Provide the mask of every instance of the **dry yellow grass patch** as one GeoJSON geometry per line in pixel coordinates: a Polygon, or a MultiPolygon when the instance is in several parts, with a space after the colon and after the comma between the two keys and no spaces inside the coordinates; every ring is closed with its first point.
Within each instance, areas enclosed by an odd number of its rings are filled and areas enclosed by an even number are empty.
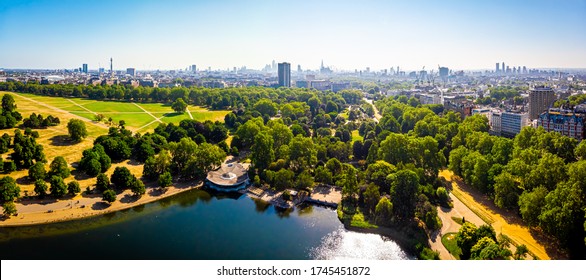
{"type": "Polygon", "coordinates": [[[503,234],[507,236],[516,244],[525,244],[531,253],[532,253],[540,259],[552,259],[552,254],[558,257],[564,257],[558,252],[554,248],[549,248],[546,251],[545,242],[536,241],[537,237],[532,234],[529,228],[516,214],[507,212],[495,206],[493,202],[486,197],[465,185],[460,178],[454,175],[452,171],[446,170],[442,170],[439,175],[451,183],[452,188],[451,192],[476,214],[493,227],[497,234],[503,234]]]}

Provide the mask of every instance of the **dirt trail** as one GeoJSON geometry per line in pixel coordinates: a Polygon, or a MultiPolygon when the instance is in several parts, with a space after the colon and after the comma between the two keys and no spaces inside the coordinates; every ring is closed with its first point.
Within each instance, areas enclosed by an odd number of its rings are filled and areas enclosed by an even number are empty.
{"type": "MultiPolygon", "coordinates": [[[[549,243],[541,236],[533,231],[514,213],[509,213],[499,208],[488,198],[480,193],[473,190],[464,184],[462,180],[456,176],[450,170],[444,170],[440,172],[440,176],[444,177],[452,185],[451,193],[468,208],[474,212],[477,217],[481,217],[483,221],[490,223],[497,233],[506,235],[516,244],[525,244],[531,253],[540,259],[565,258],[560,252],[551,246],[547,248],[543,245],[549,243]]],[[[470,220],[467,214],[466,220],[478,224],[474,221],[470,220]]]]}

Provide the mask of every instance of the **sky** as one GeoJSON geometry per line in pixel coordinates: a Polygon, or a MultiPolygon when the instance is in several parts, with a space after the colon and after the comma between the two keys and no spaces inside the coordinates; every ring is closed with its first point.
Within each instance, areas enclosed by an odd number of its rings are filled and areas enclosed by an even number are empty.
{"type": "Polygon", "coordinates": [[[273,61],[291,63],[293,69],[318,69],[323,59],[325,65],[337,70],[387,69],[398,66],[404,70],[435,69],[440,65],[455,69],[494,69],[496,61],[511,66],[526,66],[530,68],[586,68],[586,0],[478,1],[453,0],[433,1],[416,0],[408,1],[315,1],[298,0],[268,1],[215,1],[85,0],[81,1],[1,0],[0,5],[0,69],[73,69],[87,63],[90,69],[109,68],[109,58],[113,57],[114,69],[136,68],[143,70],[183,69],[194,63],[199,68],[225,69],[245,66],[252,69],[260,69],[273,61]]]}

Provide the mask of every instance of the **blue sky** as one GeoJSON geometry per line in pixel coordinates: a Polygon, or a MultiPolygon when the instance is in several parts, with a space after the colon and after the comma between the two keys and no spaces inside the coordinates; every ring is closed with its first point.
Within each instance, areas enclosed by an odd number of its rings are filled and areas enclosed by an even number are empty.
{"type": "Polygon", "coordinates": [[[509,66],[586,68],[586,0],[486,1],[304,1],[151,1],[71,0],[49,1],[21,1],[1,0],[0,5],[0,68],[74,68],[88,62],[90,70],[108,66],[109,58],[113,56],[115,69],[134,67],[141,69],[179,69],[195,63],[199,68],[226,69],[245,65],[249,68],[259,69],[273,60],[291,62],[295,70],[299,63],[303,69],[317,69],[323,58],[325,64],[337,69],[381,69],[399,66],[403,69],[437,68],[438,64],[455,69],[493,69],[496,62],[504,62],[509,66]]]}

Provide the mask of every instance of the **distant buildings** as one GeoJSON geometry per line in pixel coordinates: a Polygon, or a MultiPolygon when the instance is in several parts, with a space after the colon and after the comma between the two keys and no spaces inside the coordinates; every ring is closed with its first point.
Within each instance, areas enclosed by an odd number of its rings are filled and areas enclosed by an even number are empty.
{"type": "Polygon", "coordinates": [[[284,62],[282,63],[278,63],[278,83],[280,87],[291,87],[291,74],[290,63],[284,62]]]}
{"type": "Polygon", "coordinates": [[[499,73],[500,71],[499,65],[500,66],[498,62],[497,61],[496,66],[495,73],[499,73]]]}
{"type": "Polygon", "coordinates": [[[549,108],[556,99],[556,95],[552,88],[542,86],[538,86],[533,88],[529,94],[529,119],[533,120],[538,118],[540,114],[549,108]]]}
{"type": "Polygon", "coordinates": [[[88,72],[88,64],[83,64],[82,67],[82,72],[87,74],[88,72]]]}
{"type": "Polygon", "coordinates": [[[540,114],[537,122],[538,126],[543,127],[546,131],[550,132],[554,131],[566,136],[574,138],[581,142],[586,136],[586,104],[582,104],[575,107],[574,110],[567,110],[555,108],[551,108],[547,111],[540,114]]]}
{"type": "Polygon", "coordinates": [[[196,68],[197,70],[195,63],[193,66],[192,64],[189,68],[190,72],[195,73],[196,73],[196,68]]]}
{"type": "Polygon", "coordinates": [[[349,82],[334,82],[336,83],[332,83],[331,88],[334,93],[336,93],[342,90],[348,89],[352,87],[351,86],[349,82]]]}
{"type": "Polygon", "coordinates": [[[126,70],[126,74],[131,76],[134,77],[135,77],[136,72],[135,69],[136,68],[127,68],[126,70]]]}

